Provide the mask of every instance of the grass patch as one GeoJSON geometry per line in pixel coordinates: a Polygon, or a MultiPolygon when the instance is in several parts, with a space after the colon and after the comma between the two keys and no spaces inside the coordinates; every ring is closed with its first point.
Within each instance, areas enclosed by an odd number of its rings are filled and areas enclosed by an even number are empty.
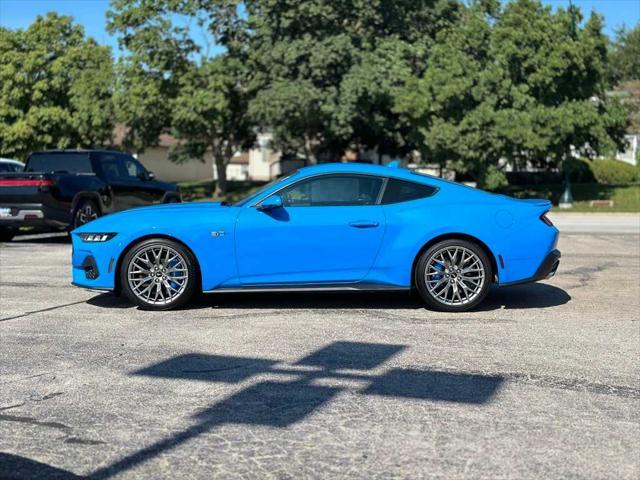
{"type": "MultiPolygon", "coordinates": [[[[573,208],[569,211],[582,212],[640,212],[640,184],[622,185],[605,185],[594,183],[587,184],[573,184],[571,189],[574,199],[573,208]],[[614,204],[613,208],[592,207],[588,204],[592,200],[613,200],[614,204]]],[[[507,187],[499,192],[518,198],[549,198],[556,207],[564,189],[563,185],[555,184],[553,185],[539,185],[511,186],[507,187]]],[[[566,211],[555,207],[554,210],[566,211]]]]}
{"type": "Polygon", "coordinates": [[[189,182],[182,182],[178,184],[184,201],[201,201],[205,200],[220,201],[225,201],[229,203],[234,203],[244,198],[265,185],[265,182],[241,182],[227,181],[227,193],[221,197],[214,195],[215,186],[214,182],[210,180],[205,181],[189,182]]]}

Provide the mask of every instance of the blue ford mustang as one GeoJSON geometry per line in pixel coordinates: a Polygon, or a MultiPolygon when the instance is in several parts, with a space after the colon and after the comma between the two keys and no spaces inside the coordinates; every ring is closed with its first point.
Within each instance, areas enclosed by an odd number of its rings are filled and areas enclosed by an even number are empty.
{"type": "Polygon", "coordinates": [[[555,274],[561,253],[556,249],[558,231],[545,216],[552,204],[546,200],[516,200],[400,168],[359,164],[326,164],[304,168],[233,205],[217,203],[185,203],[141,208],[105,216],[73,231],[73,284],[90,289],[122,291],[134,302],[145,309],[162,310],[182,306],[197,291],[211,292],[283,290],[416,290],[429,307],[446,311],[466,311],[481,303],[493,282],[502,286],[541,280],[555,274]]]}

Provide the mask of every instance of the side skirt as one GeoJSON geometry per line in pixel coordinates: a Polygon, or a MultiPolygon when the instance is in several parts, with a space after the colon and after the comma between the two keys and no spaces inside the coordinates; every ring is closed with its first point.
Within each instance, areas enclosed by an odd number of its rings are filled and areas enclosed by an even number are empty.
{"type": "Polygon", "coordinates": [[[249,285],[244,287],[236,288],[221,288],[205,291],[202,293],[228,293],[251,292],[299,292],[322,291],[409,291],[410,287],[395,286],[391,285],[367,284],[320,284],[278,285],[263,286],[265,285],[255,286],[249,285]]]}

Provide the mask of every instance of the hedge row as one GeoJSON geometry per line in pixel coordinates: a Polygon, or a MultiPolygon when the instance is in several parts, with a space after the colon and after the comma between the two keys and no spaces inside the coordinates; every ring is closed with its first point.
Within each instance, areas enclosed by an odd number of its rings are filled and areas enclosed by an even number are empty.
{"type": "Polygon", "coordinates": [[[595,182],[606,185],[618,185],[627,184],[640,181],[640,168],[621,161],[610,159],[599,159],[593,160],[577,159],[570,162],[570,174],[572,182],[581,183],[590,183],[595,182]]]}

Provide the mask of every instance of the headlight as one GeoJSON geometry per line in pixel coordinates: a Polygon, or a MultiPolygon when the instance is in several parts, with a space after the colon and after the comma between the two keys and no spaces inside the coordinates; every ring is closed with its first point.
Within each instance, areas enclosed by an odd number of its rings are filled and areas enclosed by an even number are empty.
{"type": "Polygon", "coordinates": [[[113,238],[117,233],[80,233],[79,235],[83,242],[104,242],[109,240],[113,238]]]}

